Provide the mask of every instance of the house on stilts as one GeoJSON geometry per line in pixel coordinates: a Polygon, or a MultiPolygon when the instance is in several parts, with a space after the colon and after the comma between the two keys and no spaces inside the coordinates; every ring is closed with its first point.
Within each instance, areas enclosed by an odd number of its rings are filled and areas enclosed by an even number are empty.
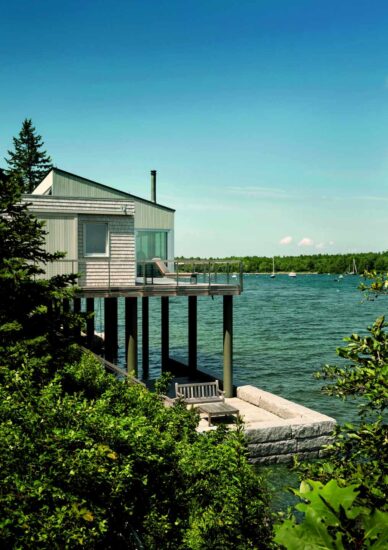
{"type": "MultiPolygon", "coordinates": [[[[45,221],[47,251],[62,251],[66,253],[65,258],[45,266],[47,276],[58,274],[77,273],[79,290],[75,302],[75,309],[79,309],[82,298],[86,299],[87,312],[94,312],[97,299],[104,300],[104,332],[106,357],[114,358],[118,342],[118,298],[125,299],[125,325],[127,370],[137,372],[138,347],[142,358],[143,373],[148,371],[149,359],[149,299],[159,299],[161,303],[161,370],[167,370],[170,362],[169,343],[169,298],[177,296],[188,301],[188,368],[191,373],[197,370],[197,297],[202,296],[223,296],[223,383],[227,398],[233,396],[233,322],[233,297],[242,292],[242,275],[238,263],[233,266],[233,271],[240,274],[235,278],[230,277],[232,266],[221,262],[198,261],[195,265],[174,261],[174,210],[158,203],[156,199],[156,170],[151,170],[151,198],[148,200],[54,167],[31,194],[22,196],[31,211],[39,220],[45,221]],[[142,310],[142,342],[138,343],[138,311],[140,301],[142,310]]],[[[87,324],[87,338],[90,343],[93,339],[95,328],[92,318],[87,324]]]]}
{"type": "MultiPolygon", "coordinates": [[[[151,171],[151,199],[147,200],[53,167],[32,194],[22,196],[31,212],[46,224],[46,247],[49,252],[64,251],[67,257],[44,267],[47,275],[78,273],[77,296],[74,301],[74,309],[79,311],[84,298],[87,313],[95,312],[96,301],[104,301],[104,345],[106,359],[114,359],[118,344],[118,315],[124,315],[127,371],[137,373],[138,347],[141,353],[143,374],[148,373],[150,341],[149,299],[161,302],[160,330],[161,338],[161,370],[169,370],[173,361],[170,355],[169,336],[170,298],[175,297],[188,301],[188,364],[185,369],[189,375],[197,374],[197,297],[223,296],[223,387],[228,403],[221,412],[230,411],[238,412],[243,415],[250,456],[254,462],[270,463],[291,461],[295,453],[304,459],[321,456],[323,446],[331,442],[336,420],[252,386],[233,387],[233,297],[242,293],[243,281],[240,265],[215,261],[177,262],[174,258],[174,210],[158,203],[156,199],[156,171],[151,171]],[[141,302],[141,342],[138,342],[138,303],[141,302]],[[124,311],[118,308],[118,298],[125,301],[124,311]]],[[[203,405],[201,410],[210,416],[219,414],[219,403],[203,405]]],[[[87,341],[91,343],[96,333],[92,314],[87,323],[87,341]]]]}

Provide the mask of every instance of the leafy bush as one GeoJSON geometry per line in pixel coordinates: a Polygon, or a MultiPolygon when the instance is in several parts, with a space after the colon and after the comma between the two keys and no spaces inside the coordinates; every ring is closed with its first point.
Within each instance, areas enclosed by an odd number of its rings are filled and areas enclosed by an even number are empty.
{"type": "Polygon", "coordinates": [[[356,503],[359,489],[357,485],[347,485],[341,488],[333,478],[327,485],[311,480],[302,483],[299,491],[294,491],[303,501],[296,505],[296,509],[304,515],[303,522],[297,523],[295,516],[285,521],[276,531],[275,541],[290,550],[299,550],[303,548],[337,550],[345,549],[372,548],[376,550],[388,548],[388,513],[376,509],[372,510],[356,503]]]}
{"type": "Polygon", "coordinates": [[[35,547],[96,548],[165,548],[266,548],[271,543],[271,525],[266,494],[261,482],[247,463],[242,431],[199,434],[195,430],[198,420],[196,413],[179,404],[166,409],[160,397],[147,391],[143,386],[121,382],[105,372],[90,354],[84,354],[80,361],[66,366],[45,383],[35,384],[34,367],[27,360],[16,370],[2,366],[0,373],[0,539],[4,547],[27,548],[35,547]]]}
{"type": "Polygon", "coordinates": [[[299,465],[299,471],[306,481],[302,482],[300,491],[294,491],[304,501],[296,506],[296,510],[304,514],[303,520],[294,515],[276,527],[276,541],[289,549],[298,548],[367,548],[382,549],[388,547],[388,510],[386,495],[388,477],[386,471],[388,439],[386,420],[386,410],[388,402],[388,336],[384,317],[379,317],[369,329],[369,334],[365,336],[354,334],[345,339],[347,345],[337,350],[338,355],[348,361],[344,366],[326,365],[318,377],[331,382],[323,389],[326,393],[346,399],[355,398],[359,403],[359,422],[338,427],[334,444],[327,448],[328,454],[325,460],[310,464],[299,465]]]}

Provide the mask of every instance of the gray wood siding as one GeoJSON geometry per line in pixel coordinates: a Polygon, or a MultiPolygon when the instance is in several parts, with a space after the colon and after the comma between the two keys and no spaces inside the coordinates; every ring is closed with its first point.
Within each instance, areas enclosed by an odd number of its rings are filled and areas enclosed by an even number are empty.
{"type": "Polygon", "coordinates": [[[174,212],[162,209],[157,206],[134,199],[135,203],[135,229],[174,229],[174,212]]]}
{"type": "Polygon", "coordinates": [[[135,284],[136,274],[134,220],[132,216],[96,216],[80,215],[78,221],[78,241],[79,263],[79,272],[81,273],[80,286],[85,287],[130,286],[135,284]],[[88,257],[84,257],[84,228],[86,222],[102,222],[108,224],[109,240],[109,258],[88,257]]]}
{"type": "Polygon", "coordinates": [[[60,252],[66,252],[66,257],[69,259],[77,259],[77,215],[58,216],[47,214],[38,214],[38,219],[45,222],[45,227],[44,228],[47,233],[44,247],[49,253],[60,252]]]}
{"type": "Polygon", "coordinates": [[[112,214],[122,216],[134,215],[135,209],[135,205],[133,201],[129,200],[120,200],[94,199],[86,200],[81,198],[77,199],[63,197],[63,198],[47,196],[30,195],[23,197],[23,203],[30,203],[29,210],[38,216],[45,213],[63,213],[65,216],[67,213],[82,214],[112,214]]]}
{"type": "Polygon", "coordinates": [[[41,214],[36,216],[40,221],[44,221],[46,234],[45,238],[44,249],[50,253],[61,252],[65,252],[66,256],[60,261],[47,264],[42,266],[45,271],[47,277],[51,277],[55,275],[68,274],[77,272],[77,263],[76,261],[78,253],[77,230],[77,215],[63,215],[59,216],[54,214],[41,214]]]}
{"type": "Polygon", "coordinates": [[[87,198],[119,198],[124,196],[119,190],[112,190],[103,188],[95,183],[80,177],[54,172],[53,177],[53,187],[52,194],[55,196],[80,197],[87,198]]]}

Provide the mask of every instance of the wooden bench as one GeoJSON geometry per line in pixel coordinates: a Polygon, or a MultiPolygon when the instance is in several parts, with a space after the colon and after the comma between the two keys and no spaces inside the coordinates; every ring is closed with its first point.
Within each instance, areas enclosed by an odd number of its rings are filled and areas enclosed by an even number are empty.
{"type": "Polygon", "coordinates": [[[219,389],[219,382],[217,380],[213,382],[209,382],[185,384],[176,383],[175,388],[176,398],[182,398],[186,404],[196,404],[216,402],[224,402],[225,400],[223,391],[219,389]]]}

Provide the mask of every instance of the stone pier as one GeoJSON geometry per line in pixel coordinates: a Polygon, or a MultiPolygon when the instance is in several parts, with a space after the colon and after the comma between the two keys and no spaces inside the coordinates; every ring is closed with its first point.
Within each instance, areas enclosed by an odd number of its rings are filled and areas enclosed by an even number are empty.
{"type": "MultiPolygon", "coordinates": [[[[249,385],[237,387],[237,397],[225,400],[238,409],[244,422],[251,462],[265,464],[284,463],[291,462],[296,454],[301,459],[317,458],[324,455],[324,446],[332,442],[336,421],[330,417],[255,387],[249,385]]],[[[206,419],[200,421],[199,430],[205,432],[208,428],[206,419]]]]}

